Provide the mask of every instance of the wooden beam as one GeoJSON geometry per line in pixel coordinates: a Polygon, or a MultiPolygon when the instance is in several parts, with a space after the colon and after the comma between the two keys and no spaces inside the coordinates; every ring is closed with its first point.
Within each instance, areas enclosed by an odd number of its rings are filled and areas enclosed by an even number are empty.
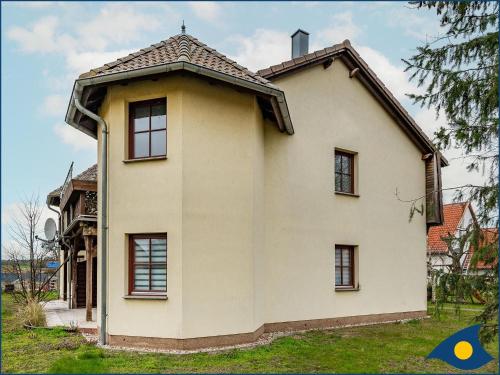
{"type": "Polygon", "coordinates": [[[76,247],[76,241],[75,239],[73,248],[70,250],[73,252],[71,268],[72,269],[71,288],[71,307],[72,309],[77,308],[77,284],[76,286],[77,280],[77,259],[78,251],[76,247]]]}
{"type": "Polygon", "coordinates": [[[92,242],[93,236],[89,235],[84,235],[84,240],[86,252],[86,321],[92,321],[92,263],[93,265],[92,259],[92,255],[93,251],[92,242]]]}
{"type": "Polygon", "coordinates": [[[323,62],[323,66],[325,70],[326,69],[330,66],[331,66],[334,60],[334,58],[329,58],[323,62]]]}
{"type": "Polygon", "coordinates": [[[91,226],[86,224],[84,224],[82,233],[84,237],[87,236],[97,236],[97,229],[95,226],[91,226]]]}

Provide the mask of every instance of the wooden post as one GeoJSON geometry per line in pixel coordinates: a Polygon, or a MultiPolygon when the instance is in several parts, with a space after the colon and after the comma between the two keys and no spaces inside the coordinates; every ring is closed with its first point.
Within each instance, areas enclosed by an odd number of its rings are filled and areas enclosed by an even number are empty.
{"type": "Polygon", "coordinates": [[[93,249],[92,244],[92,237],[89,235],[84,235],[84,239],[86,252],[86,321],[92,321],[92,263],[93,265],[92,258],[93,249]]]}
{"type": "MultiPolygon", "coordinates": [[[[63,290],[63,300],[66,301],[67,301],[67,294],[69,276],[68,275],[68,265],[66,262],[63,266],[63,272],[64,278],[61,277],[62,286],[63,290]]],[[[69,250],[65,249],[63,251],[63,259],[66,259],[68,256],[68,251],[69,250]]]]}
{"type": "Polygon", "coordinates": [[[93,274],[93,258],[94,252],[93,243],[93,239],[97,234],[97,228],[85,225],[83,228],[83,236],[85,245],[86,255],[86,321],[92,321],[92,304],[93,274]]]}
{"type": "Polygon", "coordinates": [[[77,280],[77,260],[78,250],[76,247],[76,242],[75,240],[75,245],[71,251],[73,252],[71,268],[72,268],[71,289],[71,308],[73,309],[77,308],[77,284],[76,286],[77,280]]]}

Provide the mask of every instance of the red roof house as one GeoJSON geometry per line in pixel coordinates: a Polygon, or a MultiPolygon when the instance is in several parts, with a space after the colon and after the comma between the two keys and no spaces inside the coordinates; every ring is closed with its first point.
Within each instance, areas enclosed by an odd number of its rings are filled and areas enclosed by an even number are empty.
{"type": "MultiPolygon", "coordinates": [[[[496,250],[495,258],[499,257],[498,256],[498,228],[481,228],[480,232],[479,243],[479,248],[483,248],[487,246],[496,244],[497,246],[491,248],[496,250]]],[[[468,270],[471,264],[475,251],[475,246],[471,246],[466,258],[464,262],[464,269],[468,270]]],[[[486,270],[491,269],[496,262],[489,262],[486,264],[484,260],[478,260],[476,264],[476,270],[486,270]]]]}
{"type": "Polygon", "coordinates": [[[469,202],[461,202],[457,203],[447,204],[443,206],[443,212],[444,220],[442,225],[434,226],[429,229],[427,240],[427,252],[430,254],[439,254],[446,253],[448,250],[447,244],[441,239],[455,235],[459,229],[465,229],[468,224],[467,216],[470,215],[474,220],[475,216],[469,202]]]}

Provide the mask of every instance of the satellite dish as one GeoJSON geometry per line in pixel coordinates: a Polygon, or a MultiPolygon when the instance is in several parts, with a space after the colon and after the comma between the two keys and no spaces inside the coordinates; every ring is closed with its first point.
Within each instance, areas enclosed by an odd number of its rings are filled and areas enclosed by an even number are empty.
{"type": "Polygon", "coordinates": [[[48,218],[45,223],[44,228],[44,232],[45,236],[48,241],[53,241],[55,238],[57,231],[57,227],[56,223],[53,218],[48,218]]]}

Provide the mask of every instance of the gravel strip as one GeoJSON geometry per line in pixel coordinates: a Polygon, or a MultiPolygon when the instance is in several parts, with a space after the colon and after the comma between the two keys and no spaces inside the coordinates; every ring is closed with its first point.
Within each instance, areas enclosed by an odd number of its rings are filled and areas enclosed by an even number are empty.
{"type": "Polygon", "coordinates": [[[260,336],[256,341],[251,343],[234,345],[219,347],[211,347],[193,350],[171,349],[149,348],[142,348],[102,345],[98,343],[98,336],[81,333],[89,342],[97,344],[96,346],[107,350],[116,351],[124,351],[142,353],[149,353],[172,354],[179,355],[201,353],[218,353],[236,349],[249,349],[260,346],[269,344],[277,338],[290,336],[299,333],[304,333],[310,331],[326,331],[354,327],[366,326],[378,324],[405,323],[415,320],[420,320],[428,318],[430,317],[428,316],[424,318],[412,319],[396,320],[379,323],[366,323],[351,325],[345,325],[326,328],[314,328],[302,330],[291,330],[279,332],[267,333],[260,336]]]}

